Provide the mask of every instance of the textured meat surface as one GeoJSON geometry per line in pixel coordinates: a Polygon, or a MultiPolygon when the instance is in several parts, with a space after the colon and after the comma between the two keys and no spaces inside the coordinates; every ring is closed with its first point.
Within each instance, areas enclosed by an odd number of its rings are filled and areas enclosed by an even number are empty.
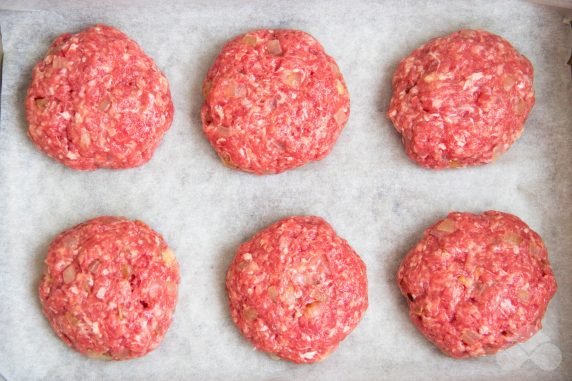
{"type": "Polygon", "coordinates": [[[409,302],[411,320],[423,334],[446,354],[459,358],[491,354],[528,339],[541,328],[541,321],[550,300],[558,288],[547,257],[547,251],[541,237],[515,216],[505,213],[490,211],[480,215],[468,213],[452,213],[425,231],[422,239],[408,254],[402,263],[397,274],[400,289],[409,302]]]}
{"type": "Polygon", "coordinates": [[[325,157],[331,150],[349,116],[349,95],[343,78],[334,60],[324,52],[323,47],[311,36],[304,32],[295,30],[257,30],[237,37],[226,44],[208,73],[203,86],[205,101],[202,111],[203,129],[208,139],[222,160],[226,165],[257,174],[269,174],[282,172],[325,157]]]}
{"type": "Polygon", "coordinates": [[[478,165],[491,162],[507,150],[522,133],[525,121],[534,103],[533,78],[533,68],[529,60],[520,54],[503,38],[485,31],[473,30],[463,30],[429,41],[400,62],[393,78],[393,96],[387,114],[402,137],[408,156],[422,166],[430,168],[451,168],[478,165]]]}
{"type": "Polygon", "coordinates": [[[141,49],[137,44],[117,29],[102,25],[96,25],[74,35],[64,34],[54,41],[45,57],[33,68],[33,76],[26,99],[26,107],[30,138],[43,152],[67,166],[78,170],[91,170],[99,168],[128,168],[141,165],[148,161],[171,124],[174,112],[168,82],[152,60],[141,49]]]}
{"type": "Polygon", "coordinates": [[[232,318],[240,330],[255,347],[278,357],[299,363],[312,363],[325,358],[358,324],[368,305],[366,268],[362,261],[345,240],[336,235],[332,227],[319,217],[304,217],[298,216],[284,219],[259,232],[249,241],[240,246],[227,274],[227,287],[232,318]]]}
{"type": "Polygon", "coordinates": [[[99,358],[120,360],[143,356],[160,344],[171,322],[177,299],[179,279],[179,266],[173,254],[162,237],[142,222],[115,217],[100,217],[88,221],[62,233],[50,245],[45,263],[46,270],[39,286],[39,294],[44,313],[58,336],[67,344],[87,356],[99,358]]]}

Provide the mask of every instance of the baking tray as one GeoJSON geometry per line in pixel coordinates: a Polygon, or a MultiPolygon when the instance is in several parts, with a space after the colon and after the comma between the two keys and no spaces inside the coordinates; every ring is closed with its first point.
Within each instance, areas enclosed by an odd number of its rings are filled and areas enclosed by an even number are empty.
{"type": "Polygon", "coordinates": [[[114,2],[106,0],[98,2],[40,1],[0,2],[0,18],[5,52],[1,101],[0,150],[0,372],[6,380],[163,380],[381,380],[570,380],[572,376],[572,257],[569,249],[572,245],[572,87],[567,62],[572,35],[556,10],[522,1],[274,1],[114,2]],[[546,313],[543,330],[528,342],[494,356],[458,361],[444,356],[420,335],[408,319],[407,309],[394,280],[397,266],[428,224],[452,210],[479,212],[494,209],[517,214],[542,235],[547,245],[559,288],[546,313]],[[314,35],[337,61],[347,81],[352,103],[350,120],[331,154],[324,160],[280,175],[259,177],[224,168],[202,134],[199,116],[202,80],[224,42],[239,33],[259,28],[300,28],[314,35]],[[132,170],[81,172],[68,169],[40,153],[27,138],[23,103],[33,65],[43,56],[52,40],[59,34],[102,22],[118,27],[139,43],[169,78],[176,110],[173,124],[150,163],[132,170]],[[179,258],[182,276],[179,301],[173,323],[160,348],[143,358],[124,362],[107,362],[88,359],[68,348],[55,336],[40,309],[36,290],[47,246],[57,233],[91,217],[108,214],[141,219],[163,234],[179,258]],[[427,39],[463,28],[483,28],[508,38],[535,66],[536,103],[521,139],[494,164],[476,168],[436,171],[416,167],[405,155],[398,135],[385,116],[391,92],[390,79],[399,60],[427,39]],[[327,360],[311,366],[273,360],[252,348],[240,335],[229,317],[223,276],[238,245],[265,225],[292,214],[313,214],[325,217],[356,250],[368,266],[370,306],[361,324],[327,360]]]}

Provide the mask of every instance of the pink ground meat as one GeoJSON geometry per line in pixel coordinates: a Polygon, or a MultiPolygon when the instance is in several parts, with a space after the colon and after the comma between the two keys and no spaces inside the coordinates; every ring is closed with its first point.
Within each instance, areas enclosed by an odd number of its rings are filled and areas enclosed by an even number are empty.
{"type": "Polygon", "coordinates": [[[159,346],[171,323],[176,304],[179,280],[179,266],[174,255],[162,237],[142,222],[116,217],[100,217],[85,222],[60,234],[50,245],[45,262],[46,268],[39,287],[39,294],[44,313],[58,336],[67,344],[86,356],[106,359],[123,360],[142,356],[159,346]]]}
{"type": "Polygon", "coordinates": [[[241,245],[228,271],[226,283],[232,318],[242,333],[256,348],[272,355],[298,363],[312,363],[327,357],[358,324],[368,306],[366,266],[348,243],[337,235],[329,224],[319,217],[307,217],[297,216],[280,220],[258,233],[250,240],[241,245]]]}
{"type": "Polygon", "coordinates": [[[541,321],[550,300],[558,288],[548,260],[546,248],[540,236],[518,218],[510,214],[492,211],[480,214],[454,212],[425,231],[421,240],[406,256],[397,273],[399,286],[409,305],[411,320],[421,332],[442,351],[452,357],[460,358],[487,355],[527,340],[541,328],[541,321]]]}
{"type": "Polygon", "coordinates": [[[203,129],[208,139],[224,163],[231,167],[258,174],[274,174],[322,159],[331,151],[349,116],[350,108],[349,95],[342,75],[335,61],[325,53],[319,42],[307,33],[296,30],[256,30],[237,37],[226,44],[208,73],[203,86],[205,101],[202,111],[203,129]]]}
{"type": "Polygon", "coordinates": [[[73,169],[92,170],[99,168],[130,168],[144,164],[150,159],[172,121],[174,111],[168,81],[154,63],[135,42],[117,29],[103,25],[95,25],[76,34],[64,34],[54,41],[45,57],[33,68],[33,75],[26,99],[27,119],[29,123],[28,135],[39,149],[54,159],[73,169]]]}
{"type": "Polygon", "coordinates": [[[534,103],[533,68],[529,60],[520,54],[503,38],[485,31],[475,30],[463,30],[432,40],[418,48],[400,62],[393,78],[393,95],[387,114],[402,137],[407,155],[421,166],[438,169],[463,167],[490,163],[507,150],[521,136],[525,121],[534,103]]]}

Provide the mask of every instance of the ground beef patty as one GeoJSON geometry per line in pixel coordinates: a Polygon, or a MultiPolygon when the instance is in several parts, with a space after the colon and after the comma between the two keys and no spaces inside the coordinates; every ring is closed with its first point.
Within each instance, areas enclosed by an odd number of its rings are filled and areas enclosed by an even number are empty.
{"type": "Polygon", "coordinates": [[[522,221],[513,215],[489,210],[482,215],[455,212],[426,230],[421,240],[409,253],[402,263],[397,274],[400,289],[409,302],[411,320],[426,337],[449,356],[460,358],[491,354],[528,339],[541,328],[541,320],[549,302],[557,288],[542,239],[522,221]]]}
{"type": "Polygon", "coordinates": [[[533,80],[533,68],[529,60],[520,54],[504,39],[485,31],[463,30],[447,36],[435,39],[418,48],[409,56],[400,62],[393,78],[393,94],[388,115],[398,132],[402,134],[402,139],[409,157],[425,168],[451,168],[478,165],[491,162],[507,150],[522,133],[525,121],[534,103],[533,80]]]}
{"type": "Polygon", "coordinates": [[[91,170],[99,168],[128,168],[138,166],[148,161],[173,121],[173,107],[168,82],[152,60],[141,49],[137,44],[117,29],[98,24],[74,35],[65,34],[57,38],[51,46],[46,57],[35,66],[32,80],[26,99],[26,107],[30,138],[43,152],[67,166],[78,170],[91,170]]]}
{"type": "Polygon", "coordinates": [[[203,129],[208,139],[226,165],[257,174],[271,174],[285,171],[325,157],[329,153],[349,116],[349,95],[342,76],[335,61],[325,53],[318,41],[305,32],[294,30],[257,30],[235,38],[225,45],[206,77],[203,87],[205,103],[202,109],[203,129]]]}
{"type": "Polygon", "coordinates": [[[336,235],[331,226],[321,218],[295,216],[277,222],[258,233],[249,241],[241,245],[228,271],[226,281],[232,318],[240,330],[255,347],[272,355],[298,363],[312,363],[327,357],[358,324],[368,305],[366,268],[362,261],[345,240],[336,235]]]}
{"type": "Polygon", "coordinates": [[[179,279],[179,266],[174,255],[162,237],[142,222],[116,217],[100,217],[88,221],[62,233],[51,243],[46,260],[46,270],[39,286],[39,294],[44,313],[58,336],[67,344],[87,356],[108,359],[121,360],[142,356],[159,346],[171,322],[177,299],[179,279]]]}

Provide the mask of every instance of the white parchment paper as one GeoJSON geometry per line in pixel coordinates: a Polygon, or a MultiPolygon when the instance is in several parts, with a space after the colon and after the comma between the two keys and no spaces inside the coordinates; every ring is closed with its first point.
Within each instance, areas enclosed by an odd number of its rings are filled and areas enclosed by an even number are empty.
{"type": "Polygon", "coordinates": [[[5,51],[1,100],[0,151],[0,374],[7,380],[460,380],[569,380],[572,376],[572,120],[572,86],[567,61],[572,43],[570,27],[561,23],[558,11],[523,1],[263,1],[127,2],[96,1],[87,2],[59,1],[0,1],[0,21],[5,51]],[[398,264],[428,224],[452,210],[479,212],[490,209],[505,211],[521,216],[546,242],[559,287],[545,317],[543,330],[529,342],[495,356],[471,360],[454,360],[444,356],[417,332],[409,321],[406,306],[394,281],[398,264]],[[224,42],[237,34],[261,27],[302,29],[314,35],[336,59],[347,81],[352,101],[350,121],[327,159],[280,175],[259,177],[224,168],[203,136],[199,116],[202,80],[224,42]],[[38,151],[26,136],[24,99],[32,68],[58,34],[77,31],[98,21],[116,26],[135,39],[163,70],[170,81],[176,111],[174,123],[150,163],[133,170],[84,172],[71,171],[38,151]],[[40,310],[36,289],[48,243],[61,231],[87,219],[106,214],[141,219],[163,234],[177,255],[183,274],[175,320],[160,348],[143,358],[124,362],[106,362],[87,359],[67,347],[56,337],[40,310]],[[425,40],[462,28],[483,28],[505,37],[534,63],[537,101],[521,139],[497,162],[483,167],[433,172],[416,166],[405,156],[399,137],[385,116],[391,92],[390,80],[398,61],[425,40]],[[361,324],[326,361],[313,365],[299,365],[274,360],[252,349],[234,327],[227,310],[224,276],[236,247],[265,225],[291,214],[315,214],[326,218],[363,258],[368,267],[370,306],[361,324]]]}

